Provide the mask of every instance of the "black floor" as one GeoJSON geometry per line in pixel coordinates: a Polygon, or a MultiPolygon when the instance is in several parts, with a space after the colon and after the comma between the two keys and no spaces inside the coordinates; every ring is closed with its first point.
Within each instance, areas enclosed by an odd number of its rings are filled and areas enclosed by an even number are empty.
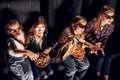
{"type": "MultiPolygon", "coordinates": [[[[112,61],[110,73],[110,79],[108,80],[120,80],[120,57],[115,57],[117,58],[113,58],[112,61]]],[[[82,79],[85,80],[97,80],[97,78],[95,72],[95,65],[96,61],[94,57],[91,59],[90,58],[90,62],[91,64],[84,78],[82,79]]],[[[53,65],[53,67],[55,71],[54,75],[51,76],[47,79],[50,80],[65,80],[63,79],[64,73],[64,68],[61,64],[59,65],[53,65]]],[[[1,72],[0,76],[0,80],[11,80],[9,74],[8,75],[6,73],[8,72],[6,71],[7,72],[3,74],[6,74],[6,75],[3,75],[1,72]]],[[[103,77],[101,77],[101,80],[103,80],[103,77]]]]}
{"type": "MultiPolygon", "coordinates": [[[[112,60],[110,72],[110,75],[109,80],[120,80],[120,57],[114,57],[112,60]]],[[[96,60],[95,56],[91,56],[93,57],[89,58],[91,64],[85,76],[82,80],[98,80],[96,76],[95,70],[96,72],[95,67],[97,59],[96,60]]],[[[64,74],[64,70],[59,70],[61,71],[56,71],[55,75],[51,76],[48,80],[65,80],[63,78],[64,74]]],[[[103,77],[103,72],[102,75],[100,78],[100,80],[104,80],[103,77]]],[[[57,69],[56,67],[55,69],[57,69]]]]}

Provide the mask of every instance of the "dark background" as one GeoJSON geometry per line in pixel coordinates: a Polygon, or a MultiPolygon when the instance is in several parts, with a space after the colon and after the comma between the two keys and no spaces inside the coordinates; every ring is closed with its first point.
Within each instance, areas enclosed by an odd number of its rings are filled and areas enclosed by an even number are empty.
{"type": "MultiPolygon", "coordinates": [[[[8,66],[4,63],[7,63],[6,58],[6,56],[4,52],[6,37],[4,30],[5,25],[8,20],[12,18],[15,18],[19,20],[23,26],[25,31],[27,32],[27,31],[30,27],[37,19],[37,18],[40,14],[44,16],[47,21],[48,24],[47,24],[50,31],[54,36],[54,40],[58,40],[57,39],[64,28],[68,26],[70,22],[73,17],[74,16],[78,14],[79,15],[81,15],[87,18],[88,21],[97,16],[97,14],[102,6],[108,4],[114,7],[116,11],[115,12],[115,29],[111,36],[110,37],[107,44],[106,49],[112,56],[112,62],[110,74],[110,80],[120,80],[119,74],[120,70],[120,46],[119,48],[120,42],[119,43],[120,39],[120,0],[0,0],[0,80],[7,80],[8,78],[8,68],[5,66],[8,66]]],[[[95,73],[95,67],[96,59],[94,55],[90,57],[90,61],[91,65],[84,79],[85,80],[96,80],[95,73]]],[[[55,74],[57,75],[53,75],[50,79],[51,80],[58,80],[58,79],[63,80],[60,78],[62,78],[64,71],[56,71],[55,74]],[[56,79],[56,76],[57,77],[59,78],[56,79]]],[[[52,66],[56,68],[56,66],[54,65],[52,66]]]]}

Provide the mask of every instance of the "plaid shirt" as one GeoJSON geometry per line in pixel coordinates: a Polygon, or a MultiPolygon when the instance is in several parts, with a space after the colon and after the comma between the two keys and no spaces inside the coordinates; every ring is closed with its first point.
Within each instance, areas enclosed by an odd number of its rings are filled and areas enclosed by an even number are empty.
{"type": "Polygon", "coordinates": [[[112,32],[113,32],[114,28],[114,24],[113,23],[108,25],[103,26],[101,30],[101,27],[99,27],[93,34],[92,29],[93,28],[95,21],[95,19],[94,19],[88,23],[85,30],[86,36],[86,40],[94,44],[97,42],[102,42],[103,44],[103,48],[104,48],[107,41],[112,32]]]}

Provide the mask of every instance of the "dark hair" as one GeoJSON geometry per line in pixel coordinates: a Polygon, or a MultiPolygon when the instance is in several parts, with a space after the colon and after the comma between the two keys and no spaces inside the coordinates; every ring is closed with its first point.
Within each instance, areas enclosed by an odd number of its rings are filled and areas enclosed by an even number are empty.
{"type": "Polygon", "coordinates": [[[73,19],[71,23],[76,23],[80,21],[81,20],[87,21],[87,19],[86,18],[82,16],[76,15],[73,19]]]}
{"type": "Polygon", "coordinates": [[[9,26],[17,23],[20,24],[18,21],[19,20],[14,19],[10,19],[7,23],[5,27],[5,29],[8,29],[9,26]]]}
{"type": "Polygon", "coordinates": [[[71,22],[70,27],[75,27],[77,25],[81,25],[81,21],[85,21],[87,24],[87,19],[86,18],[82,16],[76,15],[71,22]]]}

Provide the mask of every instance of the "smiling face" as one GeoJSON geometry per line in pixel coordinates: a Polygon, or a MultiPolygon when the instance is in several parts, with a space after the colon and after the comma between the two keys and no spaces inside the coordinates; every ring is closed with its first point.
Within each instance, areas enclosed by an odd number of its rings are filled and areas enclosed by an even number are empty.
{"type": "Polygon", "coordinates": [[[43,36],[45,29],[45,25],[43,24],[38,24],[35,28],[35,35],[39,37],[43,37],[43,36]]]}

